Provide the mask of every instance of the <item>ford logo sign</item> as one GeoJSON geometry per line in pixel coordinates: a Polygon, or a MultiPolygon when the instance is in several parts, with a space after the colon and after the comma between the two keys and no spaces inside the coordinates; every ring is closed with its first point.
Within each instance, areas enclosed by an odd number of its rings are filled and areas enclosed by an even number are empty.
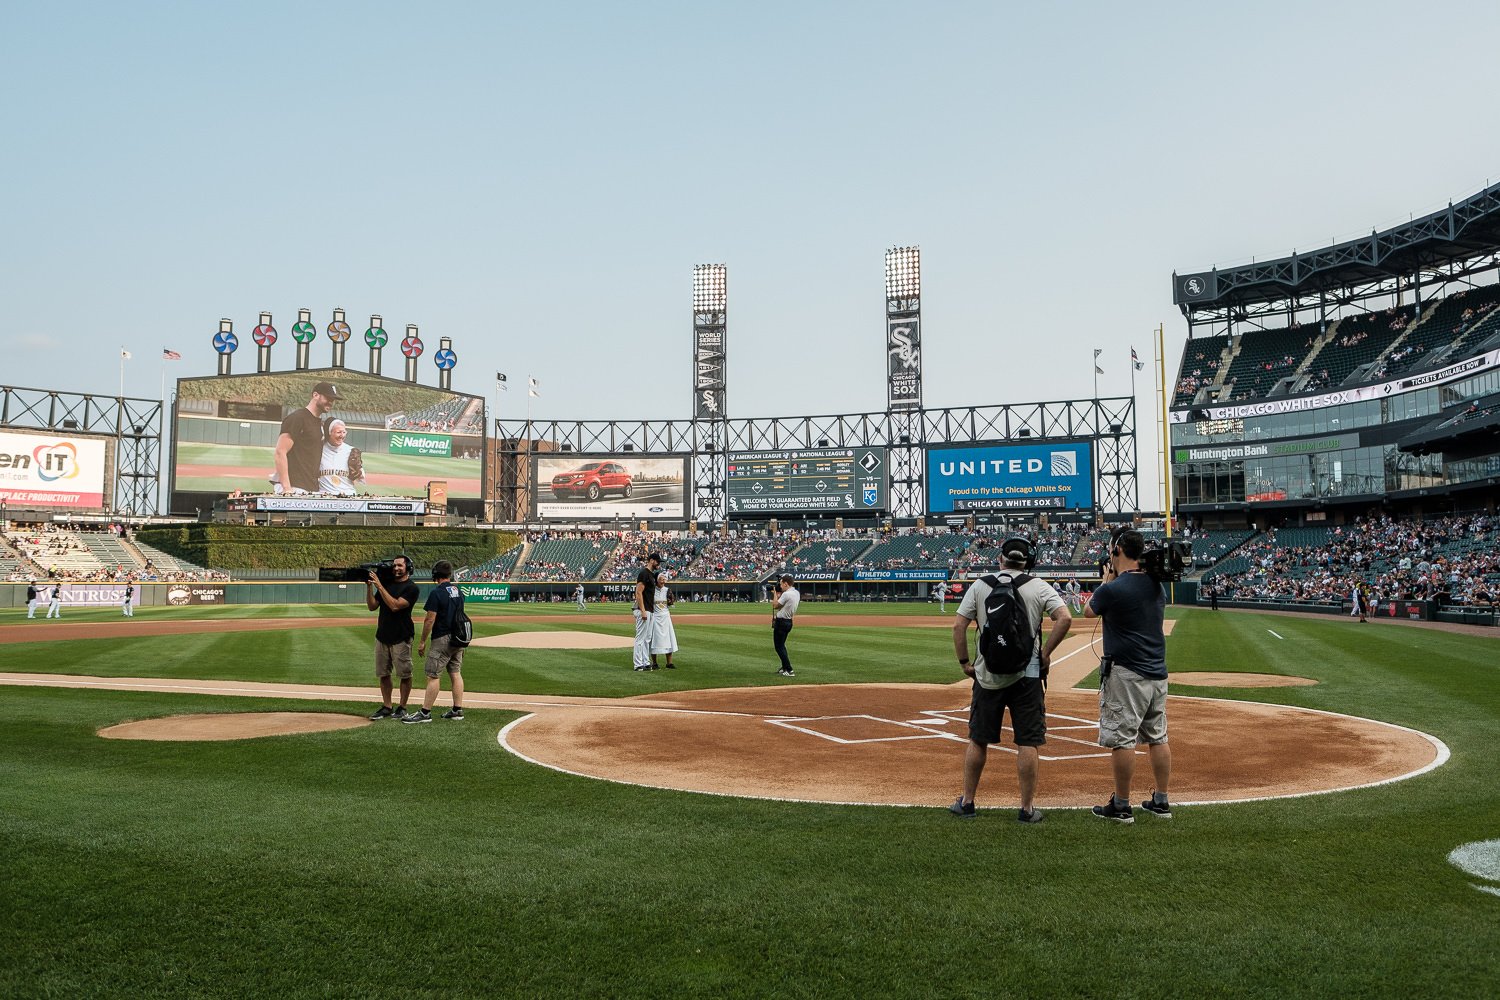
{"type": "Polygon", "coordinates": [[[665,508],[658,506],[648,507],[648,513],[657,513],[664,512],[665,508]]]}

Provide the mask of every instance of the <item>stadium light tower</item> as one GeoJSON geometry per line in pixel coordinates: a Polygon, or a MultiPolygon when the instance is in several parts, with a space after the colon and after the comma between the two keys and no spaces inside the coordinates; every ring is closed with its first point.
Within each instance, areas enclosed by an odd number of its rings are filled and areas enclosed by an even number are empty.
{"type": "Polygon", "coordinates": [[[922,487],[923,422],[922,415],[921,343],[920,305],[921,301],[921,267],[919,246],[889,248],[885,256],[885,285],[887,341],[887,407],[890,441],[899,443],[891,450],[891,511],[898,516],[917,516],[926,510],[922,487]]]}
{"type": "Polygon", "coordinates": [[[701,264],[694,266],[692,284],[693,336],[693,416],[698,456],[694,471],[694,515],[719,519],[723,512],[720,493],[723,476],[723,445],[728,441],[726,407],[727,264],[701,264]]]}

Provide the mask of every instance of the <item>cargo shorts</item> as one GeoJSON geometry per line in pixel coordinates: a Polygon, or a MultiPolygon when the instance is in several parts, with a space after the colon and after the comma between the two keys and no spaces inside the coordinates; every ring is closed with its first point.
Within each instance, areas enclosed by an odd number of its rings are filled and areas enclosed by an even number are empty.
{"type": "Polygon", "coordinates": [[[383,680],[395,674],[400,680],[409,680],[413,674],[412,651],[412,644],[410,640],[400,643],[388,645],[377,640],[375,644],[375,671],[377,679],[383,680]]]}
{"type": "Polygon", "coordinates": [[[445,635],[432,639],[427,651],[424,666],[426,676],[430,679],[440,677],[445,669],[450,675],[461,673],[462,660],[465,647],[450,647],[450,636],[445,635]]]}
{"type": "Polygon", "coordinates": [[[1115,664],[1100,691],[1099,746],[1113,749],[1133,747],[1139,744],[1155,745],[1167,742],[1166,711],[1167,680],[1147,678],[1126,667],[1115,664]]]}

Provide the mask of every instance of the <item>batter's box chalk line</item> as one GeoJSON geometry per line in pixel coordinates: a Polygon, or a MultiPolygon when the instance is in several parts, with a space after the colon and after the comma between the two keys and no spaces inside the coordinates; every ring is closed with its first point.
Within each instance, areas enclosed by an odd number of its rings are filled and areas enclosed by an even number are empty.
{"type": "MultiPolygon", "coordinates": [[[[967,735],[942,728],[967,723],[968,709],[924,710],[918,719],[898,720],[865,714],[834,715],[815,717],[777,717],[764,720],[769,724],[841,745],[853,745],[943,739],[959,743],[968,743],[967,735]],[[826,731],[835,727],[818,723],[838,723],[847,720],[855,720],[884,727],[895,727],[900,731],[892,735],[853,738],[826,731]]],[[[1049,741],[1056,741],[1088,748],[1088,753],[1039,754],[1041,761],[1057,761],[1110,757],[1110,752],[1099,747],[1096,740],[1088,740],[1062,735],[1061,730],[1091,730],[1097,732],[1097,723],[1080,718],[1049,713],[1048,720],[1057,719],[1074,725],[1054,725],[1049,721],[1049,741]]],[[[1012,754],[1018,752],[1013,745],[1002,743],[992,747],[1012,754]]]]}

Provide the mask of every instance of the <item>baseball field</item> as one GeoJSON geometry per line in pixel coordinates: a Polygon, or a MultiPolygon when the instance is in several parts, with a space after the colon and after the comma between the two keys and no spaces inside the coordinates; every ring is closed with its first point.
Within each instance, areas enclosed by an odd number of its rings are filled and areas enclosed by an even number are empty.
{"type": "Polygon", "coordinates": [[[1493,996],[1500,977],[1500,648],[1495,637],[1400,623],[1178,610],[1169,642],[1175,817],[1123,826],[1095,820],[1084,806],[1108,794],[1108,761],[1089,746],[1094,624],[1080,621],[1048,693],[1053,726],[1041,772],[1042,825],[1017,824],[1013,756],[993,750],[972,823],[945,811],[959,789],[965,697],[947,625],[932,606],[806,606],[789,643],[797,677],[776,677],[765,606],[677,606],[677,669],[630,671],[629,620],[616,609],[527,606],[484,612],[465,662],[467,719],[423,725],[360,722],[374,707],[370,616],[346,607],[144,608],[128,622],[114,610],[73,611],[60,623],[0,613],[0,756],[5,780],[0,830],[17,871],[6,881],[0,997],[805,996],[1493,996]],[[122,723],[247,713],[345,716],[350,729],[240,739],[113,739],[99,733],[122,723]]]}

